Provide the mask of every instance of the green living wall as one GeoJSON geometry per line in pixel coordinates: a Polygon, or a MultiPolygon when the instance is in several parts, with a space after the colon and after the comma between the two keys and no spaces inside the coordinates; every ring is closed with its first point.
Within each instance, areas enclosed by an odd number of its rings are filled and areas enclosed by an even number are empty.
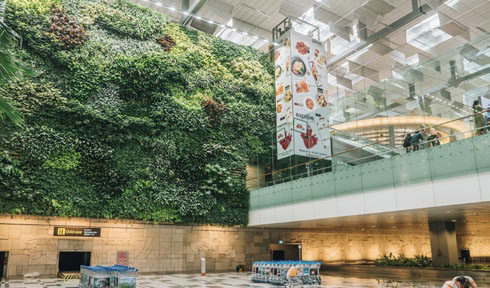
{"type": "Polygon", "coordinates": [[[247,161],[265,151],[274,122],[273,66],[267,55],[248,47],[239,46],[169,22],[165,16],[126,1],[74,0],[8,0],[6,22],[24,38],[24,45],[15,56],[35,69],[38,75],[3,84],[5,95],[23,114],[25,126],[17,127],[7,122],[0,122],[0,151],[9,151],[0,155],[0,213],[7,213],[133,219],[153,221],[234,225],[247,224],[248,194],[245,184],[247,161]]]}

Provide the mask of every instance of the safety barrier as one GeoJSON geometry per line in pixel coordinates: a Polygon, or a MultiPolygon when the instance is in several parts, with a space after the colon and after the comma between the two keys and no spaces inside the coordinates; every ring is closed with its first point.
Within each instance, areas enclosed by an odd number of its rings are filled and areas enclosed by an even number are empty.
{"type": "Polygon", "coordinates": [[[284,285],[291,282],[287,275],[290,268],[294,267],[298,269],[298,274],[294,277],[297,282],[306,285],[321,285],[320,270],[322,262],[310,261],[257,261],[253,263],[252,268],[251,280],[254,282],[264,283],[268,283],[276,285],[284,285]]]}
{"type": "Polygon", "coordinates": [[[131,267],[119,265],[109,266],[83,266],[82,264],[80,274],[80,288],[99,288],[103,287],[120,288],[136,288],[136,280],[138,272],[138,269],[131,267]]]}

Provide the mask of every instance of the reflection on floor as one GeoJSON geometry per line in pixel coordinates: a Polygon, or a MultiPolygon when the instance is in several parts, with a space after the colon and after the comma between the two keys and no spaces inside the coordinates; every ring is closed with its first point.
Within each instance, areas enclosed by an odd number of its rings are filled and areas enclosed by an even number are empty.
{"type": "MultiPolygon", "coordinates": [[[[198,274],[181,274],[159,275],[140,275],[138,278],[138,288],[152,288],[171,287],[175,288],[186,287],[205,287],[209,288],[236,287],[279,287],[266,284],[252,283],[249,279],[248,274],[226,273],[212,273],[203,278],[198,274]]],[[[409,287],[426,288],[441,287],[445,279],[435,279],[428,282],[420,279],[408,281],[400,281],[380,279],[363,279],[350,276],[340,277],[342,276],[322,276],[323,284],[321,287],[336,288],[359,287],[409,287]]],[[[0,288],[49,288],[53,287],[72,288],[78,288],[78,280],[44,279],[28,279],[24,280],[11,280],[7,282],[1,281],[0,288]]],[[[306,287],[318,287],[320,286],[303,286],[306,287]]]]}

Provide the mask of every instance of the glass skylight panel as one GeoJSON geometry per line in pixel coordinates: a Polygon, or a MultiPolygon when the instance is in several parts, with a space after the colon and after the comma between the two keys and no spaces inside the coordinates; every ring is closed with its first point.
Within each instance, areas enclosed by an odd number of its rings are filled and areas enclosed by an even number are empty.
{"type": "MultiPolygon", "coordinates": [[[[464,70],[468,72],[469,73],[473,73],[479,71],[488,67],[490,67],[490,64],[489,64],[482,66],[474,62],[468,61],[468,60],[463,58],[463,64],[464,70]]],[[[481,79],[487,82],[490,82],[490,74],[486,74],[479,77],[477,78],[480,79],[481,79]]]]}
{"type": "Polygon", "coordinates": [[[354,39],[354,40],[350,42],[340,37],[336,37],[332,40],[331,47],[331,51],[328,51],[334,55],[338,55],[348,50],[355,45],[361,41],[358,39],[354,39]]]}
{"type": "Polygon", "coordinates": [[[444,3],[446,4],[446,5],[452,8],[456,8],[453,6],[456,6],[460,0],[450,0],[444,3]]]}
{"type": "Polygon", "coordinates": [[[406,35],[407,43],[421,50],[426,51],[435,46],[443,42],[452,38],[452,36],[439,29],[440,23],[439,14],[436,13],[425,20],[414,26],[406,30],[406,35]]]}
{"type": "Polygon", "coordinates": [[[468,61],[467,59],[463,58],[463,66],[464,70],[470,73],[472,73],[477,71],[483,68],[482,67],[482,66],[474,62],[468,61]]]}

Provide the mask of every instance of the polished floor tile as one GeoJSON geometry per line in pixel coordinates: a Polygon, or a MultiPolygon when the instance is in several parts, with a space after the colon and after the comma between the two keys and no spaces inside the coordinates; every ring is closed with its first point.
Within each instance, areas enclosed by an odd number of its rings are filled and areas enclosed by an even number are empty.
{"type": "MultiPolygon", "coordinates": [[[[251,282],[248,274],[244,273],[212,273],[203,278],[198,274],[179,274],[157,275],[139,275],[137,285],[138,288],[155,288],[168,287],[172,288],[195,287],[215,288],[248,287],[279,287],[268,284],[258,283],[251,282]]],[[[303,286],[306,287],[350,288],[353,287],[364,287],[368,288],[375,287],[396,287],[398,288],[405,287],[430,288],[441,287],[446,279],[439,279],[423,280],[419,279],[401,280],[370,278],[359,278],[351,276],[331,275],[322,275],[322,286],[303,286]]],[[[27,279],[23,280],[19,280],[1,281],[0,288],[49,288],[53,287],[70,288],[74,288],[78,287],[78,280],[44,279],[27,279]]]]}

